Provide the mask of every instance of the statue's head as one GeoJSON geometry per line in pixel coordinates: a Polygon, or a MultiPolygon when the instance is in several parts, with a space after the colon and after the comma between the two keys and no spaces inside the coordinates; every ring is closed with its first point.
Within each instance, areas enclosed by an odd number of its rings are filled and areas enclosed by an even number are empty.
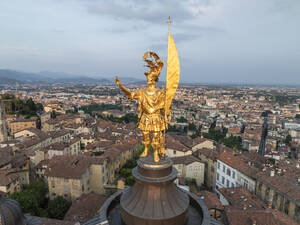
{"type": "Polygon", "coordinates": [[[150,80],[151,81],[157,82],[161,71],[163,67],[164,64],[163,63],[160,59],[156,53],[152,52],[146,52],[143,57],[144,60],[147,64],[145,66],[150,68],[150,70],[149,71],[144,73],[147,77],[148,84],[150,80]]]}

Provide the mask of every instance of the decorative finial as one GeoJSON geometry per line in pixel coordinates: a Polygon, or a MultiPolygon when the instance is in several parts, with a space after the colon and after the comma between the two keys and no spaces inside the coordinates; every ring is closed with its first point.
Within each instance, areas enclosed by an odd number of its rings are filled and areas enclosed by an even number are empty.
{"type": "Polygon", "coordinates": [[[171,18],[170,20],[170,15],[167,22],[168,24],[168,32],[170,32],[170,25],[172,22],[171,18]]]}

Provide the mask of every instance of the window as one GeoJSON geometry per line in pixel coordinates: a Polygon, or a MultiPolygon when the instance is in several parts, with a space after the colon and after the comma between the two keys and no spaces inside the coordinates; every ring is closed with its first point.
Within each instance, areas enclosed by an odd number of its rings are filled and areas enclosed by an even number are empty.
{"type": "Polygon", "coordinates": [[[228,188],[230,184],[229,180],[226,180],[226,185],[228,188]]]}
{"type": "Polygon", "coordinates": [[[231,176],[231,171],[228,167],[227,169],[227,173],[225,173],[229,176],[231,176]]]}
{"type": "Polygon", "coordinates": [[[268,203],[269,201],[269,197],[270,189],[268,186],[265,192],[265,203],[268,203]]]}
{"type": "Polygon", "coordinates": [[[82,192],[84,192],[84,186],[82,184],[82,192]]]}
{"type": "Polygon", "coordinates": [[[300,221],[300,206],[296,206],[295,208],[294,215],[294,220],[299,223],[300,221]]]}
{"type": "Polygon", "coordinates": [[[217,173],[217,179],[219,182],[219,173],[217,173]]]}
{"type": "Polygon", "coordinates": [[[176,150],[173,150],[173,154],[176,155],[176,150]]]}
{"type": "Polygon", "coordinates": [[[52,189],[55,189],[55,186],[53,184],[52,189]]]}
{"type": "Polygon", "coordinates": [[[63,180],[66,182],[70,181],[66,178],[63,180]]]}
{"type": "Polygon", "coordinates": [[[234,183],[231,183],[231,187],[234,187],[234,183]]]}
{"type": "Polygon", "coordinates": [[[211,172],[214,172],[214,166],[212,164],[211,168],[211,172]]]}
{"type": "Polygon", "coordinates": [[[89,174],[92,175],[92,170],[93,169],[89,168],[89,174]]]}
{"type": "Polygon", "coordinates": [[[223,173],[225,173],[225,165],[223,165],[223,173]]]}
{"type": "Polygon", "coordinates": [[[284,211],[288,216],[289,212],[289,209],[290,201],[286,199],[285,204],[284,211]]]}
{"type": "Polygon", "coordinates": [[[272,201],[272,206],[275,207],[276,207],[278,198],[278,193],[275,193],[272,201]]]}
{"type": "Polygon", "coordinates": [[[245,179],[244,182],[244,187],[248,188],[248,180],[245,179]]]}
{"type": "Polygon", "coordinates": [[[222,175],[222,183],[224,186],[225,180],[225,179],[222,175]]]}
{"type": "Polygon", "coordinates": [[[196,173],[194,173],[194,177],[197,177],[199,175],[196,173]]]}
{"type": "Polygon", "coordinates": [[[67,192],[68,191],[68,187],[64,186],[64,192],[67,192]]]}
{"type": "Polygon", "coordinates": [[[235,179],[235,171],[232,171],[232,178],[235,179]]]}
{"type": "Polygon", "coordinates": [[[219,170],[220,168],[220,163],[218,161],[217,166],[219,170]]]}

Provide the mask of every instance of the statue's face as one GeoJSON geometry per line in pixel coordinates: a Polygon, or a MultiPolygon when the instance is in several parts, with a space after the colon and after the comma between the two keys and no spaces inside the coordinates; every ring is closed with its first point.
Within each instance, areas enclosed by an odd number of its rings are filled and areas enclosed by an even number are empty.
{"type": "Polygon", "coordinates": [[[147,84],[150,85],[151,85],[155,84],[155,80],[156,76],[154,75],[152,74],[154,73],[150,73],[149,75],[148,73],[147,80],[147,84]]]}

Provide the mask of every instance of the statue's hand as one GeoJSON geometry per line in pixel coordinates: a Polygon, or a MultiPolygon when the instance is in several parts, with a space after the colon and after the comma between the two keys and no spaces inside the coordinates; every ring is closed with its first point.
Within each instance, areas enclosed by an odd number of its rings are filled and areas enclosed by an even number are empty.
{"type": "Polygon", "coordinates": [[[119,76],[116,76],[115,81],[116,84],[120,85],[120,83],[121,83],[119,78],[117,77],[119,76]]]}

